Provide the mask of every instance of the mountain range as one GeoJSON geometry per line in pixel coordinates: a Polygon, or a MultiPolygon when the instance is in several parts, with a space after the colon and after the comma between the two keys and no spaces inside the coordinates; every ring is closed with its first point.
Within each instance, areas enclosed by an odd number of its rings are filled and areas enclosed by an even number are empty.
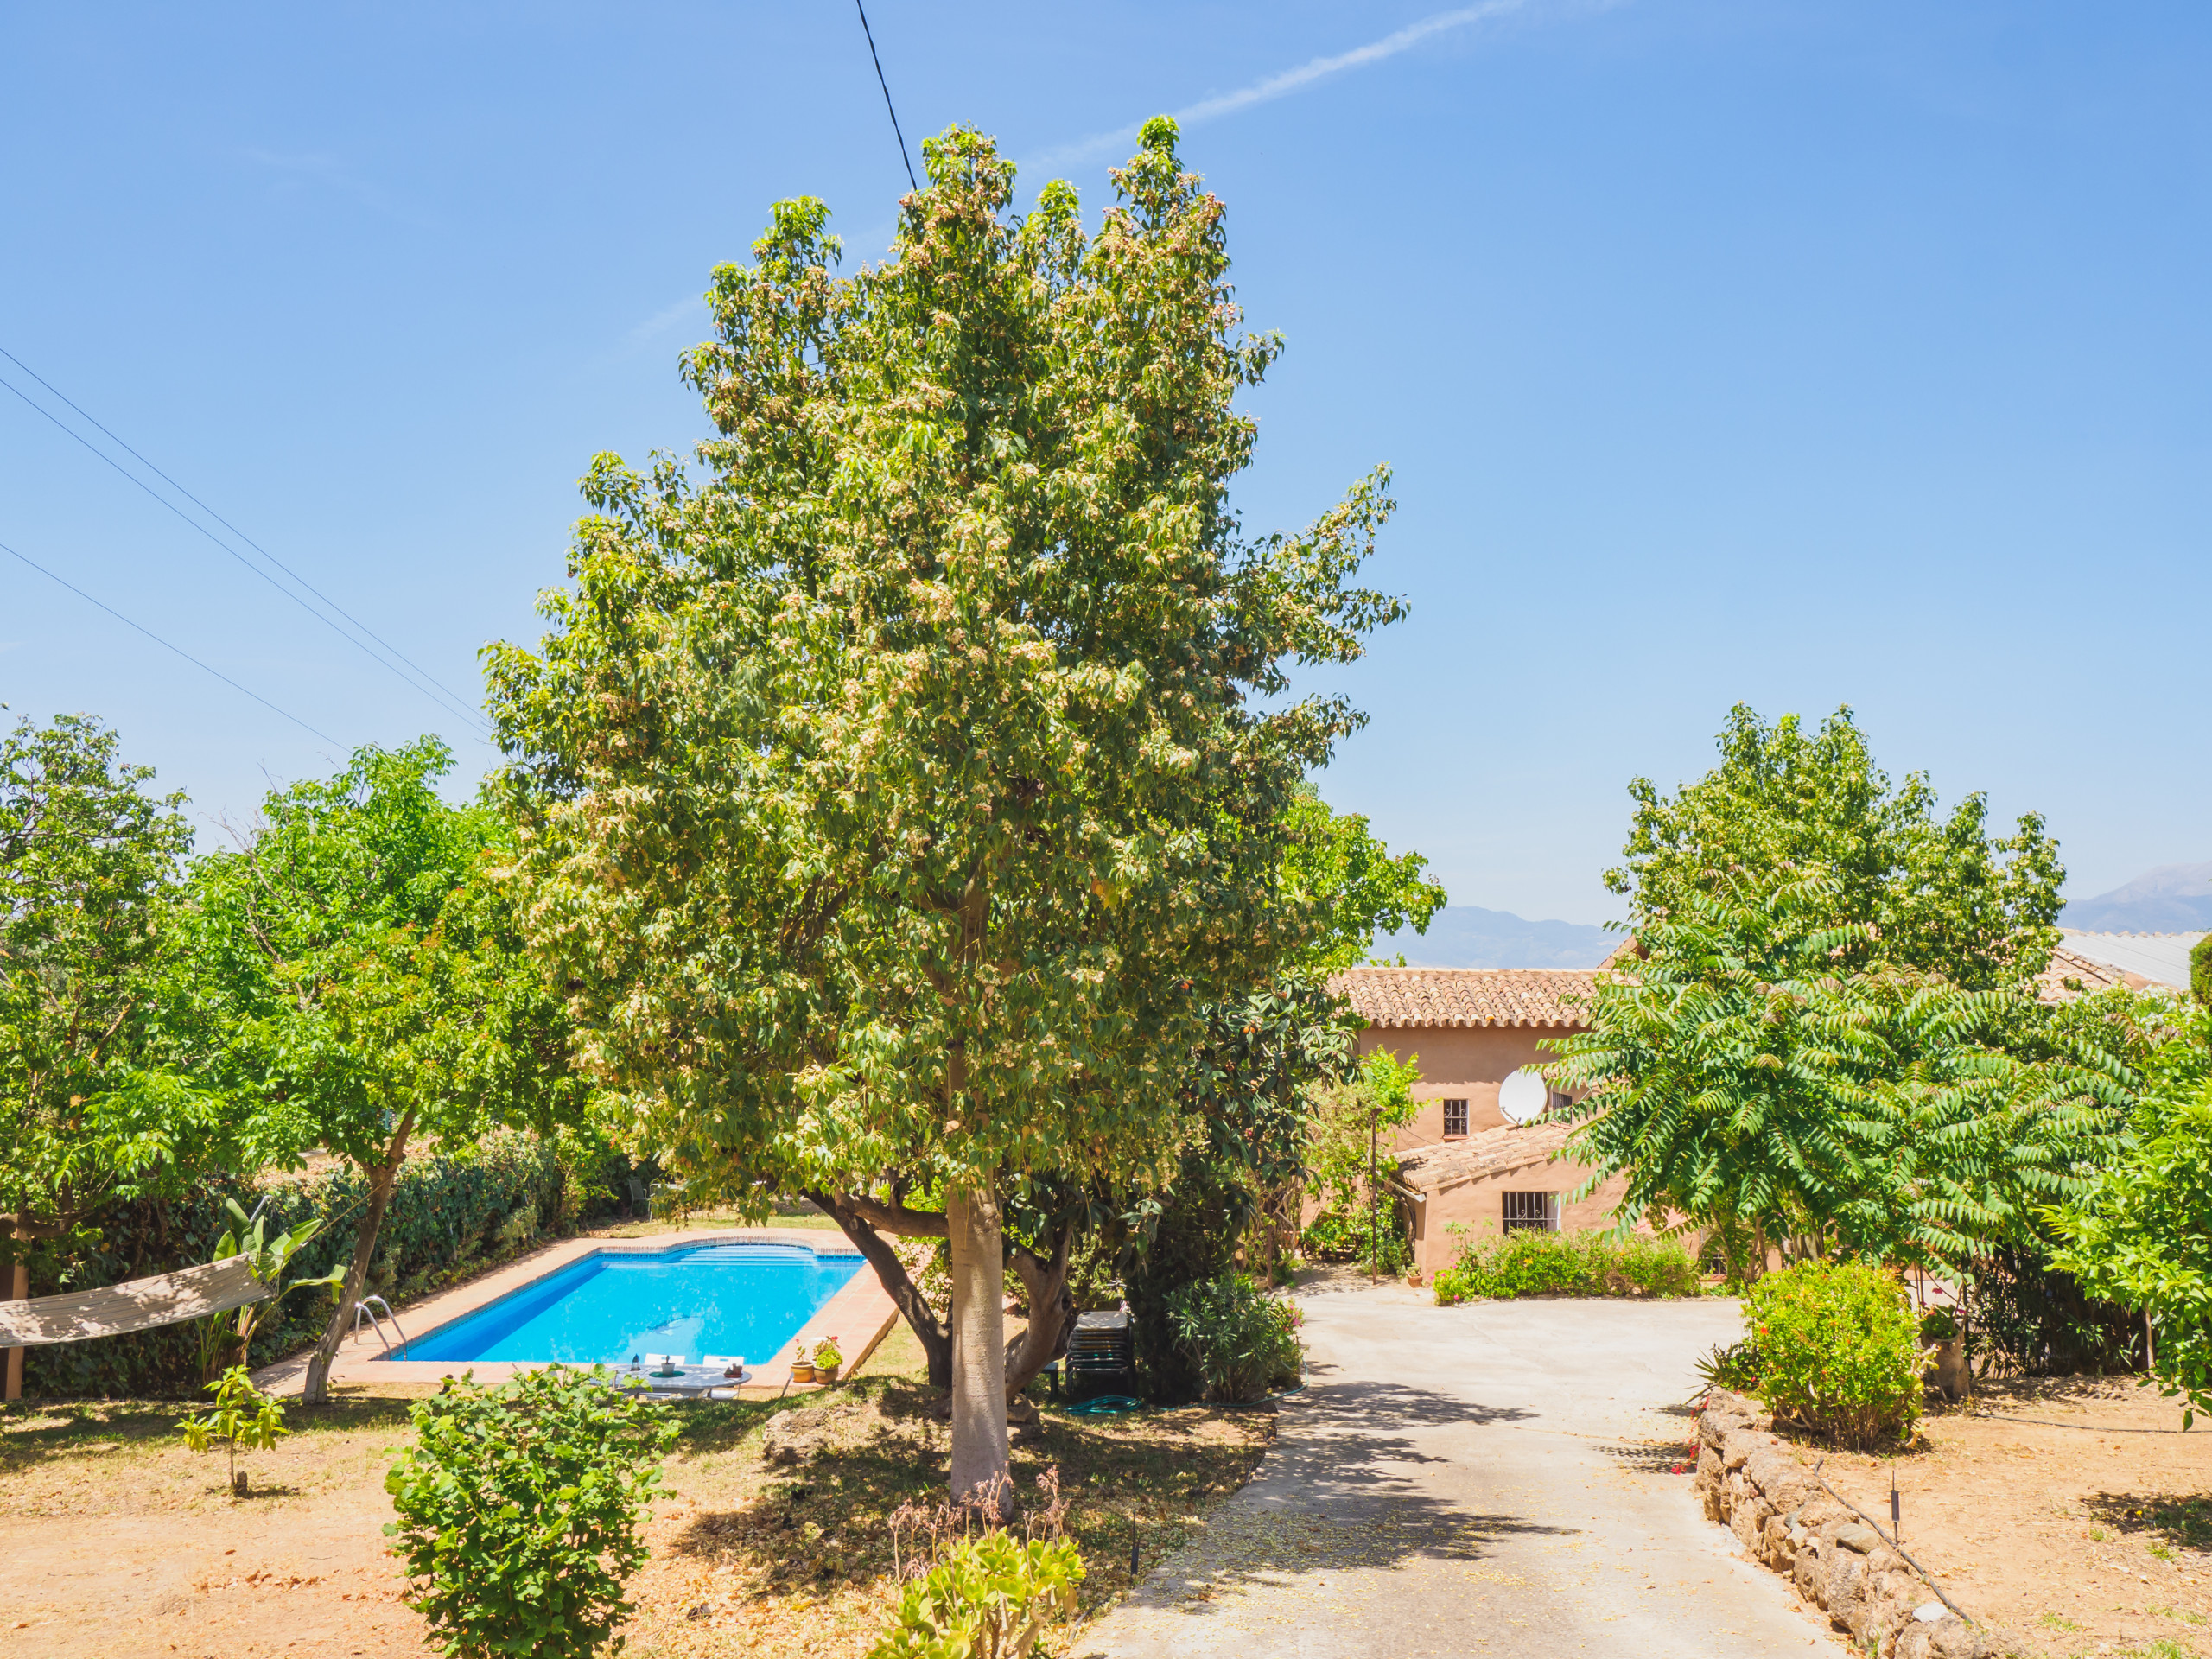
{"type": "MultiPolygon", "coordinates": [[[[1373,959],[1388,963],[1402,955],[1407,966],[1440,968],[1593,968],[1621,942],[1622,936],[1592,925],[1524,918],[1514,913],[1469,906],[1450,906],[1435,913],[1425,934],[1407,930],[1376,938],[1373,959]]],[[[2155,868],[2108,893],[2066,904],[2060,917],[2061,925],[2082,931],[2157,932],[2212,931],[2212,861],[2155,868]]]]}
{"type": "Polygon", "coordinates": [[[1554,920],[1528,920],[1513,913],[1466,906],[1449,906],[1433,914],[1425,934],[1407,930],[1376,937],[1372,950],[1373,959],[1389,963],[1402,954],[1407,966],[1443,968],[1588,968],[1596,966],[1622,939],[1599,926],[1554,920]]]}
{"type": "Polygon", "coordinates": [[[2151,870],[2107,893],[2066,904],[2059,918],[2061,926],[2094,931],[2212,931],[2212,861],[2163,866],[2151,870]]]}

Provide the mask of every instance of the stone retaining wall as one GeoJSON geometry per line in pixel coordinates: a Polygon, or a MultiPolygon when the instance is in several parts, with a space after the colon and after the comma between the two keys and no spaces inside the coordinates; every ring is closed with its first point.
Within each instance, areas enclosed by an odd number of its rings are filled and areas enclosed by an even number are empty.
{"type": "Polygon", "coordinates": [[[1715,1389],[1699,1421],[1700,1444],[1695,1484],[1707,1517],[1730,1526],[1754,1559],[1792,1579],[1800,1596],[1826,1611],[1834,1627],[1862,1646],[1875,1637],[1879,1653],[1892,1659],[1993,1659],[2007,1652],[2006,1643],[1953,1615],[1902,1556],[1848,1507],[1833,1498],[1775,1436],[1760,1429],[1754,1404],[1740,1395],[1715,1389]]]}

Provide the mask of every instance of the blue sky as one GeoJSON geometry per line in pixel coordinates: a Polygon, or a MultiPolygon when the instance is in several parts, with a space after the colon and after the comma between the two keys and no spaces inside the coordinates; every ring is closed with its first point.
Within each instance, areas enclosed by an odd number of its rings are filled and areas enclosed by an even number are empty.
{"type": "MultiPolygon", "coordinates": [[[[2158,863],[2212,857],[2212,768],[2205,765],[2212,292],[2212,15],[2193,7],[1637,0],[1598,4],[931,5],[876,0],[869,16],[909,140],[963,119],[1101,201],[1124,133],[1154,111],[1187,111],[1185,154],[1224,198],[1249,323],[1285,333],[1289,352],[1252,404],[1264,435],[1239,499],[1253,529],[1302,523],[1376,461],[1394,464],[1402,507],[1373,574],[1414,607],[1342,681],[1373,718],[1322,781],[1327,796],[1432,859],[1458,902],[1592,922],[1618,911],[1598,880],[1623,839],[1629,778],[1694,776],[1731,702],[1815,715],[1851,702],[1890,768],[2048,815],[2083,896],[2158,863]]],[[[850,5],[11,7],[0,19],[0,345],[443,683],[474,698],[481,643],[536,634],[533,594],[560,575],[576,478],[595,450],[685,449],[703,430],[674,360],[701,334],[708,269],[743,254],[776,197],[824,196],[855,259],[884,247],[905,175],[850,5]]],[[[493,759],[463,721],[375,666],[16,398],[0,390],[0,539],[326,734],[314,736],[0,555],[0,697],[16,715],[98,713],[211,823],[247,817],[268,782],[328,770],[351,745],[443,731],[473,778],[493,759]]],[[[5,359],[0,378],[69,413],[5,359]]]]}

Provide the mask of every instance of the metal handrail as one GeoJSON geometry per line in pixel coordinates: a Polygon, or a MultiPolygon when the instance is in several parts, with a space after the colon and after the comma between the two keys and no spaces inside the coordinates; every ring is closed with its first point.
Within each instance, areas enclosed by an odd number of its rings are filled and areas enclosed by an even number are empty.
{"type": "Polygon", "coordinates": [[[381,1295],[371,1294],[355,1301],[353,1334],[358,1337],[362,1319],[365,1315],[382,1344],[383,1351],[388,1355],[391,1351],[393,1343],[383,1333],[384,1319],[389,1319],[403,1350],[408,1342],[389,1303],[381,1295]],[[383,1315],[380,1319],[377,1312],[380,1307],[383,1315]]]}

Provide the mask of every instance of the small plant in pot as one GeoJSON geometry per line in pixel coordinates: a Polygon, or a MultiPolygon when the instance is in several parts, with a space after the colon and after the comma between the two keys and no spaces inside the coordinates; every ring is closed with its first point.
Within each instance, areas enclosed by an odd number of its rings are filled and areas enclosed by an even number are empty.
{"type": "Polygon", "coordinates": [[[817,1344],[814,1351],[813,1361],[816,1381],[824,1382],[835,1382],[844,1358],[834,1338],[827,1338],[817,1344]]]}
{"type": "Polygon", "coordinates": [[[791,1369],[791,1380],[797,1383],[815,1381],[815,1365],[803,1340],[795,1344],[791,1369]]]}

